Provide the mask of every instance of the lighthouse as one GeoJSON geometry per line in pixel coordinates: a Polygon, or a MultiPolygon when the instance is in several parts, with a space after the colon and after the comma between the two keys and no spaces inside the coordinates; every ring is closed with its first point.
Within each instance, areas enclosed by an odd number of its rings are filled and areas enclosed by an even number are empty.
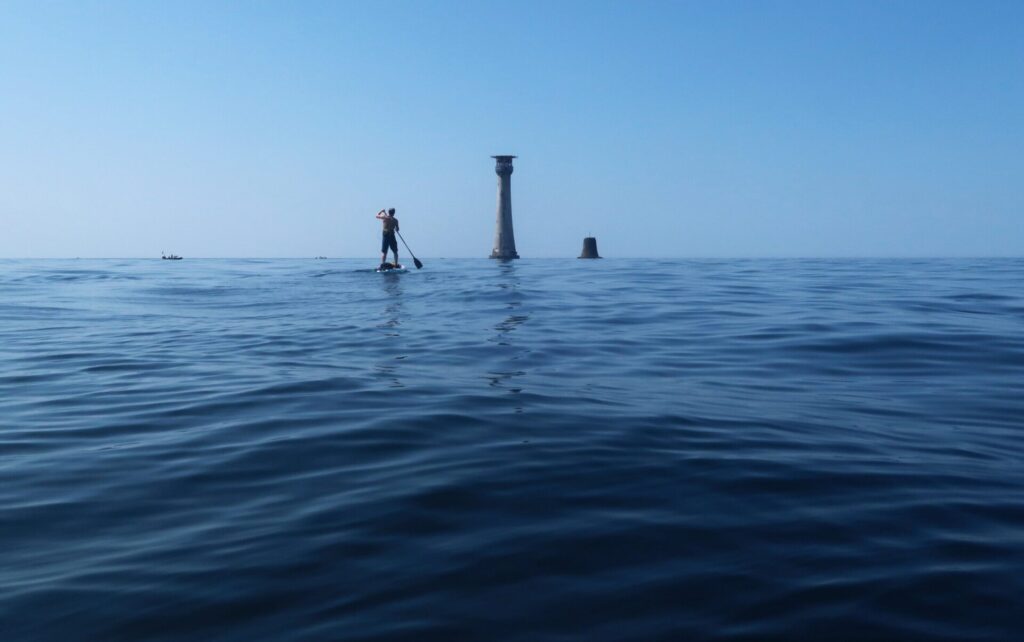
{"type": "Polygon", "coordinates": [[[498,177],[497,186],[497,203],[496,230],[493,248],[490,258],[499,259],[515,259],[519,258],[515,245],[512,219],[511,196],[511,186],[510,181],[513,170],[512,160],[517,156],[505,155],[492,156],[496,161],[495,171],[498,177]]]}

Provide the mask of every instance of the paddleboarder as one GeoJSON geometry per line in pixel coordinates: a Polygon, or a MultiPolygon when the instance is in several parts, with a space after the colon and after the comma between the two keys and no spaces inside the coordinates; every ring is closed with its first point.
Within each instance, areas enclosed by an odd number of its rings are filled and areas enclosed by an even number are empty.
{"type": "Polygon", "coordinates": [[[399,222],[395,215],[395,208],[390,208],[386,210],[382,209],[377,213],[375,218],[382,220],[383,228],[382,244],[381,247],[382,256],[380,269],[387,269],[387,255],[389,248],[394,253],[394,267],[399,267],[398,252],[398,245],[396,237],[396,233],[399,229],[399,222]]]}

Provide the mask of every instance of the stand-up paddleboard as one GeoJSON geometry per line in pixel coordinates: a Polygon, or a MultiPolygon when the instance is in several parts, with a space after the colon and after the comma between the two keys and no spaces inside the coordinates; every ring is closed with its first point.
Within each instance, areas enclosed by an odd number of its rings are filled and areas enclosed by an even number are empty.
{"type": "MultiPolygon", "coordinates": [[[[404,273],[408,271],[404,266],[399,264],[391,267],[378,267],[376,270],[377,273],[394,274],[400,273],[404,273]]],[[[390,266],[392,264],[386,264],[390,266]]]]}

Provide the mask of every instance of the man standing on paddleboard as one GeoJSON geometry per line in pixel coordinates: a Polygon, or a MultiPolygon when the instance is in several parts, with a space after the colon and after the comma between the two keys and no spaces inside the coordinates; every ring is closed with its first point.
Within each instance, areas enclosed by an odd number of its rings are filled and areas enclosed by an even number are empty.
{"type": "Polygon", "coordinates": [[[386,210],[382,209],[376,214],[376,218],[382,220],[383,226],[383,232],[381,250],[382,256],[380,269],[387,269],[386,259],[389,248],[391,249],[394,255],[394,268],[400,267],[398,256],[398,245],[396,237],[396,233],[399,229],[399,222],[395,215],[395,208],[390,208],[386,210]]]}

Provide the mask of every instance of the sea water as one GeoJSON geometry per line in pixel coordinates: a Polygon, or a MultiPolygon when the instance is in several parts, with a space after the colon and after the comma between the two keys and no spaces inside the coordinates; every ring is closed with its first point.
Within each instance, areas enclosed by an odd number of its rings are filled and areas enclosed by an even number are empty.
{"type": "Polygon", "coordinates": [[[374,260],[186,260],[0,260],[0,638],[7,640],[501,640],[864,639],[1022,639],[1024,627],[1024,260],[433,260],[405,274],[376,274],[374,260]]]}

